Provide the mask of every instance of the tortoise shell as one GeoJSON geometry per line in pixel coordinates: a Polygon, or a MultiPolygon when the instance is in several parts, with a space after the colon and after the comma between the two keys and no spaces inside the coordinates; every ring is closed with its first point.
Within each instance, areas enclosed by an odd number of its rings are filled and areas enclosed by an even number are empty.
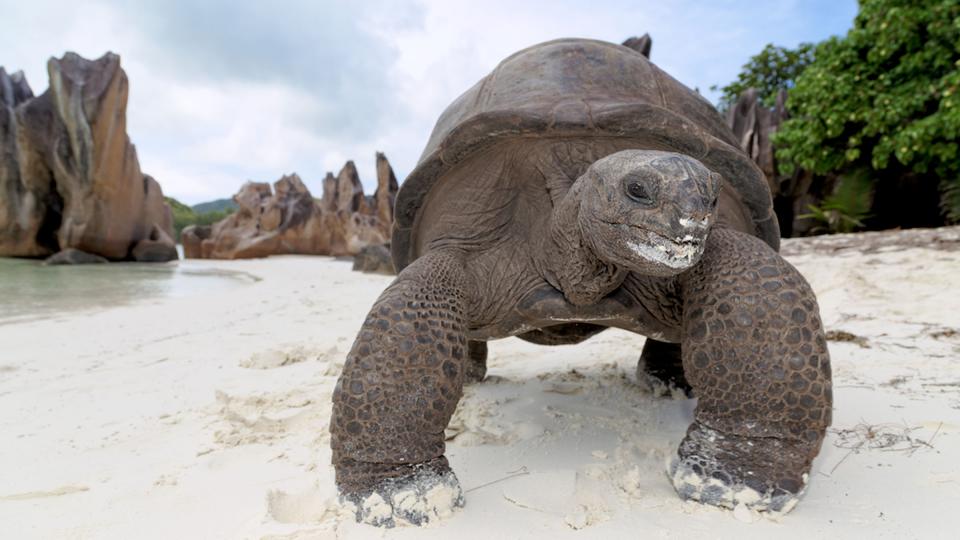
{"type": "Polygon", "coordinates": [[[726,195],[743,215],[740,225],[778,251],[780,230],[773,210],[770,189],[762,172],[739,147],[736,138],[709,102],[655,66],[648,58],[633,49],[601,41],[581,39],[562,39],[531,46],[505,59],[494,70],[450,104],[440,117],[417,165],[400,188],[397,196],[391,248],[396,269],[400,271],[417,257],[414,237],[425,198],[432,189],[443,189],[445,174],[493,145],[513,138],[566,137],[583,139],[621,137],[639,141],[644,148],[673,151],[694,157],[722,176],[726,195]]]}

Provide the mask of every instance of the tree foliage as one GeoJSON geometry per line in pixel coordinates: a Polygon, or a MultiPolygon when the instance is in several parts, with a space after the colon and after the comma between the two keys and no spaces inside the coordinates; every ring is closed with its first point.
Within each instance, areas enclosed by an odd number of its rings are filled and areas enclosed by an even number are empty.
{"type": "Polygon", "coordinates": [[[944,209],[950,219],[960,221],[960,154],[958,148],[960,123],[960,0],[861,0],[854,26],[845,37],[829,39],[819,44],[814,52],[815,60],[798,76],[787,103],[791,116],[773,138],[781,171],[788,174],[797,167],[824,174],[863,169],[877,171],[898,170],[939,179],[944,209]]]}
{"type": "Polygon", "coordinates": [[[840,177],[831,194],[826,197],[818,204],[810,204],[808,208],[809,212],[798,217],[812,219],[815,224],[809,232],[813,234],[830,233],[850,233],[865,228],[865,221],[870,215],[870,193],[872,189],[872,184],[869,171],[859,170],[840,177]]]}
{"type": "MultiPolygon", "coordinates": [[[[743,92],[750,88],[756,88],[763,104],[773,106],[779,91],[792,88],[797,77],[813,60],[814,43],[801,43],[795,50],[769,44],[758,54],[752,57],[742,68],[737,80],[719,89],[722,93],[719,102],[720,109],[727,109],[732,106],[743,92]]],[[[717,90],[719,86],[713,85],[710,90],[717,90]]]]}
{"type": "Polygon", "coordinates": [[[179,243],[182,230],[189,225],[210,225],[225,218],[235,210],[229,208],[225,210],[202,212],[198,213],[188,206],[173,198],[165,197],[166,201],[171,207],[173,214],[175,236],[175,240],[179,243]]]}

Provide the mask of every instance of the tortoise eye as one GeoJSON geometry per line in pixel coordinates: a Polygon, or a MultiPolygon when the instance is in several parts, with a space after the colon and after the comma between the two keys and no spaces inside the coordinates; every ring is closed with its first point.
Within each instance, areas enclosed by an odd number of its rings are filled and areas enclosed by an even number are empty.
{"type": "Polygon", "coordinates": [[[631,179],[626,182],[626,192],[629,198],[636,202],[643,204],[651,204],[654,202],[650,192],[642,182],[636,179],[631,179]]]}

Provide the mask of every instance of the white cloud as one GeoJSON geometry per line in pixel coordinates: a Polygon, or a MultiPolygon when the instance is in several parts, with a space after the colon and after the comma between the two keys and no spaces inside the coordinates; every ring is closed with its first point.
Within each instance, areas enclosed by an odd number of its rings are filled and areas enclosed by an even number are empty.
{"type": "Polygon", "coordinates": [[[514,1],[459,2],[436,0],[381,0],[352,3],[335,1],[239,2],[156,1],[135,8],[113,1],[37,0],[4,8],[4,30],[0,35],[0,63],[9,70],[24,69],[36,92],[46,87],[45,59],[71,49],[92,58],[111,50],[120,54],[131,82],[127,130],[137,146],[142,168],[160,181],[166,193],[191,203],[232,195],[244,180],[271,181],[296,170],[316,192],[326,170],[336,173],[347,159],[354,159],[368,187],[374,184],[374,151],[386,151],[400,179],[413,168],[438,115],[449,102],[492,69],[502,58],[524,47],[558,37],[575,36],[618,41],[648,32],[654,37],[652,60],[683,82],[706,93],[711,84],[730,82],[746,59],[770,42],[791,46],[801,41],[815,41],[848,28],[856,8],[854,0],[803,2],[792,0],[744,2],[648,1],[514,1]]]}

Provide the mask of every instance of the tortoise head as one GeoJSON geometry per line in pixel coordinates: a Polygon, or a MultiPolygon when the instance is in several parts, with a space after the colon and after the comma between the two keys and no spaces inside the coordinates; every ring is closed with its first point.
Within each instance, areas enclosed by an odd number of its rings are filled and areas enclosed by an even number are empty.
{"type": "Polygon", "coordinates": [[[695,159],[678,153],[644,150],[624,150],[595,161],[579,180],[587,182],[583,187],[579,215],[580,229],[599,259],[642,274],[660,276],[675,275],[689,268],[699,261],[704,249],[706,237],[715,219],[718,196],[721,184],[720,177],[695,159]]]}

